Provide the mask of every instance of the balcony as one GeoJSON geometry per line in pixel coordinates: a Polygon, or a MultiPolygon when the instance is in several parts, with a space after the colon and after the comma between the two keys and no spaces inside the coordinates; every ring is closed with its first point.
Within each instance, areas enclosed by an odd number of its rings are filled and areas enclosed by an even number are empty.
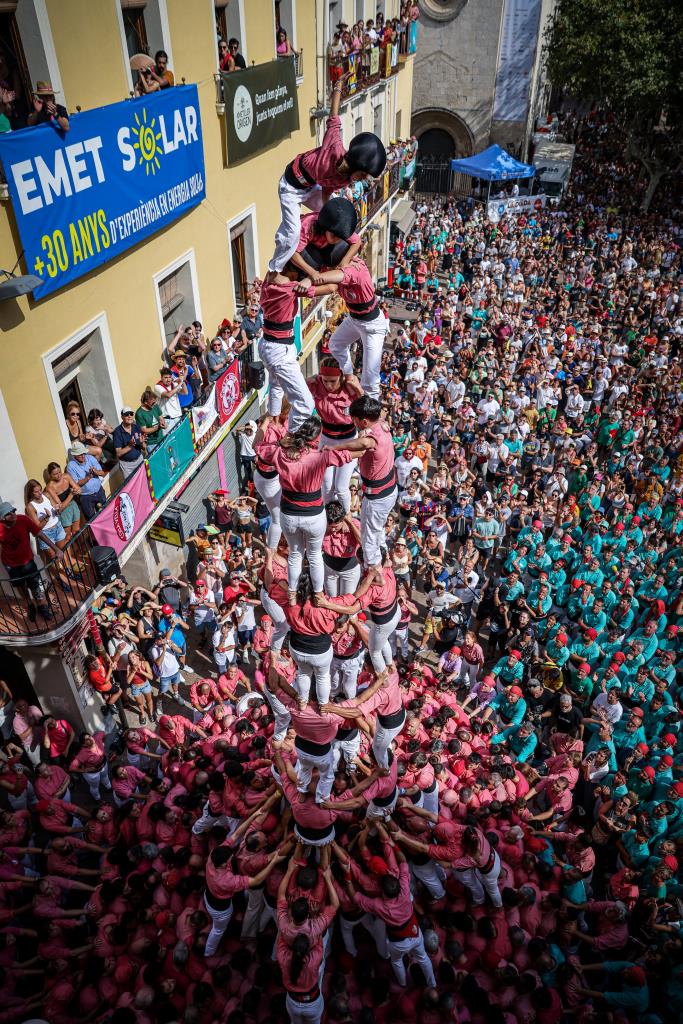
{"type": "Polygon", "coordinates": [[[280,61],[290,60],[294,62],[295,72],[295,76],[298,84],[303,80],[304,74],[303,49],[296,51],[290,56],[279,56],[276,58],[280,61]]]}
{"type": "Polygon", "coordinates": [[[416,52],[417,40],[417,22],[412,22],[402,30],[397,41],[392,44],[378,44],[368,49],[337,57],[327,57],[327,78],[330,86],[341,79],[342,83],[342,101],[364,92],[396,74],[409,56],[416,52]]]}
{"type": "MultiPolygon", "coordinates": [[[[39,610],[35,618],[30,617],[25,585],[5,578],[0,583],[0,641],[33,645],[59,639],[71,629],[74,617],[88,607],[100,584],[92,557],[92,549],[98,544],[91,523],[87,523],[65,547],[61,561],[55,559],[39,565],[36,574],[26,581],[31,595],[31,603],[47,609],[47,615],[39,610]]],[[[194,456],[185,470],[185,474],[193,472],[206,457],[203,453],[210,448],[212,439],[224,430],[242,414],[247,401],[253,400],[255,394],[249,383],[248,363],[252,358],[251,345],[239,357],[240,402],[229,420],[221,425],[218,418],[201,436],[193,436],[194,456]]],[[[158,517],[181,485],[184,477],[180,476],[158,499],[152,498],[153,507],[147,516],[135,521],[133,530],[126,538],[126,546],[145,532],[158,517]]],[[[127,486],[127,481],[110,494],[104,508],[110,508],[127,486]]],[[[169,438],[185,424],[182,420],[165,439],[169,438]]],[[[211,390],[203,395],[205,403],[210,399],[211,390]]]]}

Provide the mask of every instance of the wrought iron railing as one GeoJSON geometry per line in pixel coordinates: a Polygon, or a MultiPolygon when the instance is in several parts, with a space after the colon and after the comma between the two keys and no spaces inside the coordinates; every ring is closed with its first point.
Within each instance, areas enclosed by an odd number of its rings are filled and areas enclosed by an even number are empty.
{"type": "Polygon", "coordinates": [[[40,637],[50,633],[70,620],[91,594],[97,584],[96,572],[91,557],[91,551],[96,542],[90,526],[86,525],[68,542],[59,559],[53,558],[50,551],[50,559],[40,566],[34,561],[35,571],[19,579],[0,581],[0,639],[6,641],[17,640],[22,637],[40,637]]]}
{"type": "Polygon", "coordinates": [[[304,77],[303,49],[293,52],[293,54],[286,56],[278,56],[277,60],[292,60],[295,68],[295,75],[298,80],[304,77]]]}

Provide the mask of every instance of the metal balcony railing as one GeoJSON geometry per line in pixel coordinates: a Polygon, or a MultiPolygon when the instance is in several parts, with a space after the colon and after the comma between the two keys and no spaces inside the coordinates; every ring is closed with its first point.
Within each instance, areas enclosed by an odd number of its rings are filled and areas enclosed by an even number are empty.
{"type": "MultiPolygon", "coordinates": [[[[65,624],[76,614],[99,584],[90,555],[91,549],[98,543],[93,534],[90,525],[86,524],[64,549],[61,560],[51,559],[24,580],[0,580],[0,641],[8,641],[46,636],[65,624]],[[30,613],[30,607],[37,609],[35,616],[30,613]]],[[[244,352],[238,355],[241,397],[247,398],[251,391],[249,364],[255,358],[253,341],[244,352]]],[[[199,457],[202,451],[221,427],[217,419],[215,424],[195,443],[195,458],[199,457]]],[[[116,499],[124,484],[108,496],[105,507],[116,499]]],[[[209,397],[208,388],[200,401],[200,405],[209,397]]]]}
{"type": "Polygon", "coordinates": [[[293,61],[295,69],[295,75],[297,79],[302,79],[304,75],[303,49],[296,51],[290,56],[278,56],[277,59],[282,61],[289,60],[293,61]]]}
{"type": "Polygon", "coordinates": [[[0,584],[0,639],[10,641],[28,637],[39,637],[50,633],[70,620],[88,598],[97,585],[95,570],[89,554],[96,542],[88,524],[65,546],[60,560],[52,559],[23,579],[3,580],[0,584]]]}

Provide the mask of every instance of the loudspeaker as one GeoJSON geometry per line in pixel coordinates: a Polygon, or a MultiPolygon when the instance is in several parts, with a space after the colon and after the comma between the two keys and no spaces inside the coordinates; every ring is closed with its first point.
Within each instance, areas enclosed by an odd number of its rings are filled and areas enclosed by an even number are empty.
{"type": "Polygon", "coordinates": [[[97,545],[91,548],[90,555],[96,580],[98,584],[104,586],[112,582],[121,575],[121,571],[117,555],[113,547],[97,545]]]}
{"type": "Polygon", "coordinates": [[[265,385],[266,378],[263,363],[259,361],[253,361],[248,364],[249,383],[251,388],[257,390],[265,385]]]}

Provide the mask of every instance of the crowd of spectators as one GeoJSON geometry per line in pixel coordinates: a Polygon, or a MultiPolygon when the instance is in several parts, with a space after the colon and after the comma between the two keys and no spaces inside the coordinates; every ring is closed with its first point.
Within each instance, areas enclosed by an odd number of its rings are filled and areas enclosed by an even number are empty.
{"type": "MultiPolygon", "coordinates": [[[[378,1022],[547,1024],[558,1019],[670,1022],[683,1014],[683,761],[680,629],[683,625],[683,498],[681,226],[670,185],[652,214],[639,214],[633,173],[600,125],[575,125],[580,148],[572,188],[559,207],[489,225],[478,206],[441,196],[420,202],[414,231],[395,248],[397,274],[409,275],[418,315],[392,332],[381,370],[383,416],[393,436],[399,500],[387,520],[385,561],[339,601],[311,601],[307,573],[282,623],[266,613],[287,573],[287,545],[265,546],[272,521],[247,482],[239,499],[216,491],[208,518],[189,539],[190,557],[182,579],[163,569],[152,590],[117,580],[94,609],[104,645],[87,661],[88,684],[102,699],[105,730],[76,736],[69,723],[0,689],[0,727],[5,742],[0,770],[0,947],[4,997],[0,1023],[41,1015],[52,1024],[83,1018],[113,1024],[249,1024],[378,1022]],[[289,649],[287,629],[300,629],[305,607],[334,645],[329,694],[301,692],[301,654],[289,649]],[[397,593],[400,619],[381,664],[365,655],[372,623],[362,612],[379,574],[397,593]],[[398,699],[400,724],[388,723],[386,710],[398,699]],[[332,743],[332,772],[320,749],[332,743]]],[[[328,508],[328,522],[354,540],[360,501],[358,478],[351,480],[349,510],[328,508]]]]}

